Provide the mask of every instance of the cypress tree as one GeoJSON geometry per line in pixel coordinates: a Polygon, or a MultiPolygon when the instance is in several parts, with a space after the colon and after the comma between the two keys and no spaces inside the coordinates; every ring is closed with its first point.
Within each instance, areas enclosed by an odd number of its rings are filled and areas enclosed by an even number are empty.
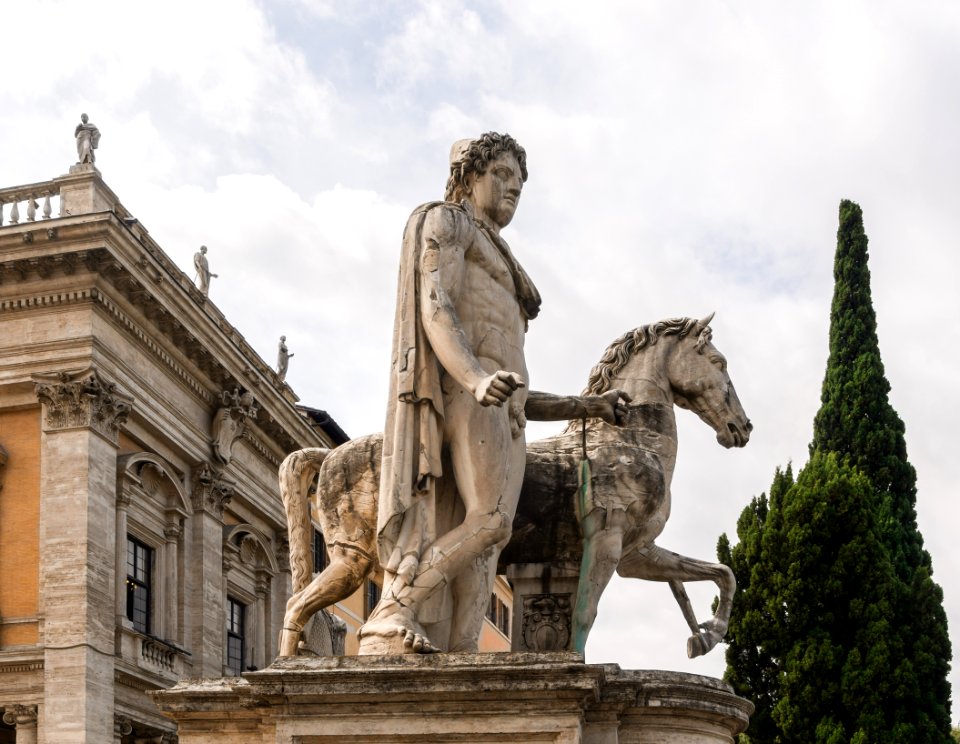
{"type": "Polygon", "coordinates": [[[830,351],[808,462],[794,482],[790,470],[776,473],[768,501],[763,494],[743,510],[737,528],[739,543],[731,549],[725,534],[718,543],[718,557],[734,570],[739,583],[728,638],[726,678],[738,693],[754,701],[757,709],[743,742],[950,742],[949,642],[941,590],[931,579],[931,562],[916,524],[916,475],[907,458],[903,424],[888,401],[889,389],[880,356],[870,290],[867,245],[859,205],[842,201],[835,265],[835,289],[831,310],[830,351]]]}
{"type": "Polygon", "coordinates": [[[907,457],[904,424],[887,398],[890,390],[880,355],[875,312],[873,308],[868,263],[868,242],[863,225],[862,212],[858,204],[844,199],[840,205],[834,274],[835,286],[831,308],[829,356],[810,451],[837,452],[869,479],[874,489],[881,536],[899,581],[893,608],[894,664],[902,678],[894,700],[886,701],[897,706],[896,723],[910,731],[909,742],[950,741],[950,689],[947,678],[951,653],[941,589],[932,579],[932,564],[916,522],[916,474],[907,457]]]}

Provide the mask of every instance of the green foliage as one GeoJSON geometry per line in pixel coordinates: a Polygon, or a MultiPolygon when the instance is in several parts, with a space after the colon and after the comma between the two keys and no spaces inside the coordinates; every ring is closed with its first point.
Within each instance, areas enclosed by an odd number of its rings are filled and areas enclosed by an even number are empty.
{"type": "Polygon", "coordinates": [[[808,464],[793,478],[791,469],[776,472],[769,494],[754,498],[739,517],[735,547],[723,534],[718,544],[718,557],[736,572],[738,586],[728,638],[726,679],[737,691],[758,707],[743,741],[761,744],[776,742],[862,742],[950,742],[949,642],[941,589],[931,580],[932,567],[916,523],[916,475],[907,458],[903,424],[888,400],[889,389],[880,355],[870,291],[867,245],[860,207],[848,201],[841,202],[831,315],[830,351],[808,464]]]}

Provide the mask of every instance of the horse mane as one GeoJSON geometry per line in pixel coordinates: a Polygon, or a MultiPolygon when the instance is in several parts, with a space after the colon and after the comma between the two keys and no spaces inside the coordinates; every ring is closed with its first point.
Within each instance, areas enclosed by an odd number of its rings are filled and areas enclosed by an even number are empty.
{"type": "MultiPolygon", "coordinates": [[[[672,318],[638,327],[625,333],[610,344],[599,361],[591,371],[583,395],[599,395],[611,389],[611,381],[626,365],[632,356],[647,347],[655,344],[661,336],[676,335],[681,339],[693,330],[699,321],[694,318],[672,318]]],[[[701,330],[697,340],[696,350],[699,354],[705,345],[711,340],[711,332],[708,326],[701,330]]]]}

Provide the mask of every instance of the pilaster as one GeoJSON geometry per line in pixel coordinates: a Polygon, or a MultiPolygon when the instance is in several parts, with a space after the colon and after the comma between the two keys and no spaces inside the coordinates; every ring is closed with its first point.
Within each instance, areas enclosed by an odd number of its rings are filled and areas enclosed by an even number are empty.
{"type": "Polygon", "coordinates": [[[202,613],[202,622],[194,624],[192,649],[193,655],[193,674],[198,677],[219,677],[223,674],[224,633],[225,619],[224,600],[223,509],[232,497],[235,483],[223,476],[207,463],[200,463],[194,468],[192,476],[192,499],[194,516],[191,520],[193,548],[190,568],[192,593],[192,606],[202,613]]]}
{"type": "Polygon", "coordinates": [[[93,369],[34,378],[37,396],[42,404],[40,530],[40,609],[43,620],[44,670],[44,740],[61,744],[104,742],[112,740],[113,678],[117,590],[114,574],[116,559],[116,472],[118,431],[130,413],[132,401],[93,369]]]}

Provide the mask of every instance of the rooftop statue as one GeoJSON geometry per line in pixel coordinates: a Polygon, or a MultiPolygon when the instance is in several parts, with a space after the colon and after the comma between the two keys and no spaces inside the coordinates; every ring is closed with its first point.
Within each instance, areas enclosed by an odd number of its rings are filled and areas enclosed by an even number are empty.
{"type": "Polygon", "coordinates": [[[281,335],[278,347],[277,377],[282,382],[284,381],[288,370],[289,363],[289,359],[296,355],[288,352],[288,349],[285,343],[286,339],[285,335],[281,335]]]}
{"type": "Polygon", "coordinates": [[[95,163],[95,155],[94,151],[98,148],[100,137],[100,131],[94,124],[89,122],[88,114],[82,112],[81,117],[81,123],[77,125],[75,132],[76,144],[78,155],[78,164],[95,163]]]}
{"type": "Polygon", "coordinates": [[[195,279],[198,287],[204,297],[208,296],[211,278],[217,278],[219,274],[211,273],[206,255],[208,248],[203,244],[194,256],[194,264],[196,271],[195,279]]]}

